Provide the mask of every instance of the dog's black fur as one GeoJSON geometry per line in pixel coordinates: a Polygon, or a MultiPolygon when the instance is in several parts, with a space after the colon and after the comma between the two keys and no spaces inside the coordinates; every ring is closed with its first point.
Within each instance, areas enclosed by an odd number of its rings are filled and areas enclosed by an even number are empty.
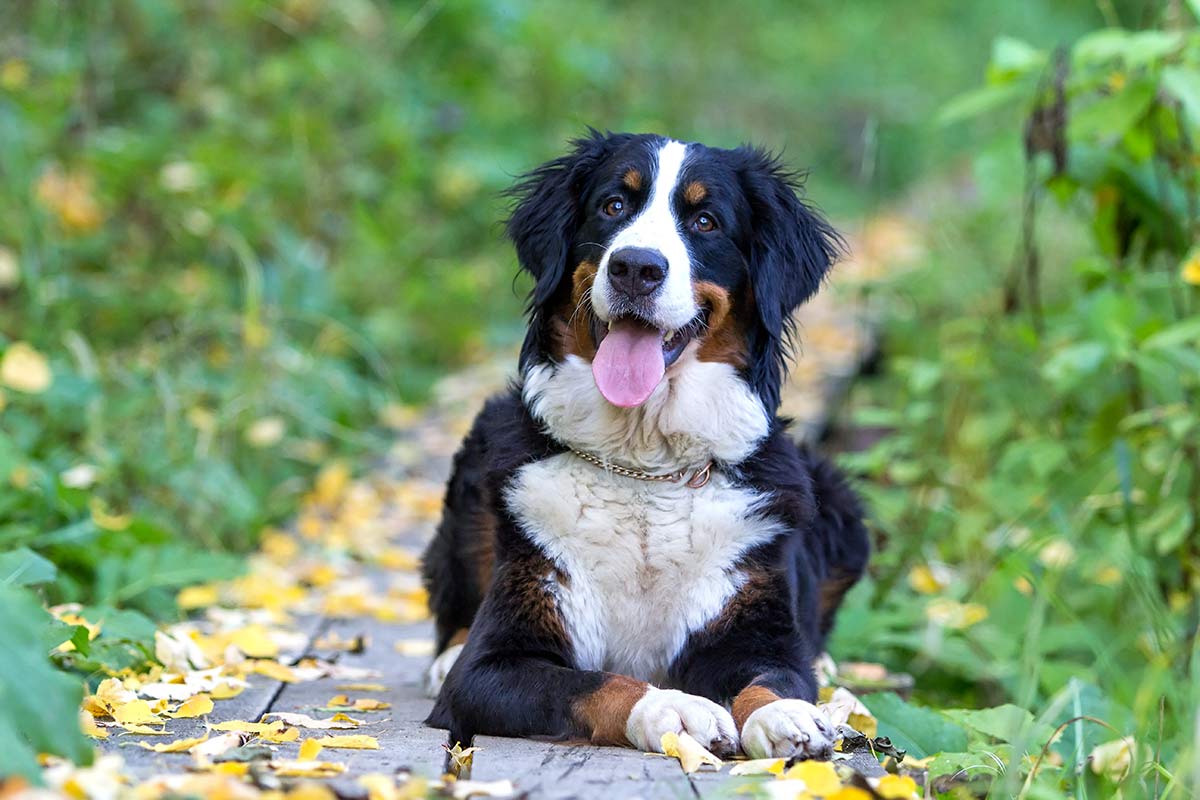
{"type": "MultiPolygon", "coordinates": [[[[719,150],[692,144],[687,176],[707,188],[706,206],[721,222],[720,237],[688,232],[696,278],[727,292],[744,346],[734,367],[761,400],[773,422],[753,454],[739,463],[717,465],[737,483],[768,497],[763,513],[783,523],[787,532],[744,553],[731,567],[755,576],[713,623],[693,633],[666,673],[670,686],[728,705],[749,686],[764,687],[779,697],[816,701],[813,661],[822,650],[842,596],[864,570],[870,548],[859,501],[835,467],[793,443],[776,413],[786,366],[793,310],[817,291],[841,246],[832,228],[796,195],[797,176],[785,170],[777,159],[755,148],[719,150]]],[[[468,628],[466,646],[447,679],[427,722],[450,729],[450,740],[468,744],[476,733],[519,736],[600,737],[593,719],[579,708],[614,678],[608,673],[577,668],[569,633],[564,631],[544,582],[547,573],[566,583],[572,579],[532,540],[503,498],[505,490],[521,467],[568,451],[528,409],[519,384],[487,402],[455,458],[443,519],[424,561],[424,574],[436,622],[439,654],[468,628]]],[[[518,202],[507,226],[521,265],[535,279],[529,302],[529,325],[520,360],[523,376],[534,365],[557,362],[555,331],[572,307],[572,275],[578,264],[598,262],[616,224],[593,211],[632,168],[653,174],[647,156],[661,137],[593,133],[575,142],[570,153],[531,172],[514,190],[518,202]]],[[[628,203],[637,207],[637,192],[623,188],[628,203]]],[[[680,205],[680,219],[693,212],[680,205]]]]}

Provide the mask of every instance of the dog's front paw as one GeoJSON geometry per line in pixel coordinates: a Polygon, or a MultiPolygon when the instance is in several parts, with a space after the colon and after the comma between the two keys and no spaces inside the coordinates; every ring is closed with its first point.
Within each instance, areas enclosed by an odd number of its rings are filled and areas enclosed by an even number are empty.
{"type": "Polygon", "coordinates": [[[661,737],[666,732],[686,732],[718,757],[730,756],[736,753],[738,744],[736,725],[727,710],[711,700],[679,691],[651,688],[633,707],[629,715],[626,728],[627,739],[636,747],[646,752],[662,752],[661,737]]]}
{"type": "Polygon", "coordinates": [[[753,758],[793,757],[826,759],[831,756],[834,736],[834,727],[823,711],[812,704],[799,699],[781,699],[769,703],[756,710],[747,718],[742,730],[742,745],[747,755],[753,758]]]}

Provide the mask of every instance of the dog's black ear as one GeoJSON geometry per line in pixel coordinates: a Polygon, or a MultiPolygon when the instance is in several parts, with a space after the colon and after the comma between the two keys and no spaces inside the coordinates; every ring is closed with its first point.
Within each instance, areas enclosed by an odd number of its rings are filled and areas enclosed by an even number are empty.
{"type": "Polygon", "coordinates": [[[738,174],[752,210],[752,236],[749,257],[750,277],[760,325],[753,346],[752,383],[771,410],[778,406],[781,387],[794,341],[793,311],[819,289],[823,279],[844,249],[844,242],[823,216],[797,196],[804,176],[786,168],[778,157],[758,148],[744,147],[734,151],[738,161],[738,174]]]}
{"type": "Polygon", "coordinates": [[[552,296],[560,284],[568,268],[571,246],[582,220],[581,197],[587,178],[610,150],[615,137],[590,129],[588,135],[572,141],[570,152],[525,174],[508,192],[517,201],[506,224],[507,234],[514,244],[521,268],[533,277],[535,284],[529,298],[529,307],[534,312],[552,296]]]}

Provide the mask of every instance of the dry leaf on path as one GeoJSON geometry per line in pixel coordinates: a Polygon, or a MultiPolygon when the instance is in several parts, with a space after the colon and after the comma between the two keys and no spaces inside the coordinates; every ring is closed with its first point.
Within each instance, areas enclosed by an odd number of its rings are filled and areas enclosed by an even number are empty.
{"type": "Polygon", "coordinates": [[[661,744],[664,754],[678,759],[685,773],[693,773],[703,765],[708,765],[720,768],[723,762],[704,747],[686,732],[677,733],[667,732],[662,735],[661,744]]]}
{"type": "Polygon", "coordinates": [[[152,745],[146,742],[137,742],[139,747],[159,753],[178,753],[187,752],[197,745],[204,743],[208,740],[208,734],[206,733],[201,737],[181,739],[170,742],[154,744],[152,745]]]}
{"type": "Polygon", "coordinates": [[[324,747],[332,749],[363,749],[376,750],[380,748],[377,738],[367,735],[346,735],[344,736],[329,736],[316,740],[324,747]]]}
{"type": "Polygon", "coordinates": [[[335,777],[345,772],[347,768],[345,764],[333,762],[315,761],[272,761],[267,763],[275,774],[280,777],[319,778],[335,777]]]}
{"type": "Polygon", "coordinates": [[[782,777],[786,779],[803,781],[807,788],[807,792],[814,795],[827,796],[833,794],[842,788],[842,782],[835,769],[830,763],[826,762],[809,760],[798,763],[786,771],[782,777]]]}
{"type": "Polygon", "coordinates": [[[112,708],[111,717],[121,725],[155,724],[161,725],[166,723],[159,716],[155,714],[148,703],[143,700],[138,699],[112,708]]]}
{"type": "Polygon", "coordinates": [[[321,730],[335,730],[354,729],[363,724],[362,720],[357,720],[343,713],[338,713],[327,719],[316,719],[306,714],[282,712],[271,712],[264,715],[264,719],[273,718],[290,726],[308,729],[321,730]]]}
{"type": "Polygon", "coordinates": [[[195,757],[209,759],[215,758],[244,745],[250,738],[250,734],[239,732],[231,732],[212,737],[207,741],[193,747],[191,751],[195,757]]]}
{"type": "Polygon", "coordinates": [[[214,710],[214,704],[210,696],[206,694],[198,694],[182,703],[174,712],[167,715],[173,718],[195,718],[207,715],[214,710]]]}
{"type": "Polygon", "coordinates": [[[455,743],[454,747],[442,746],[447,750],[448,756],[447,773],[456,778],[468,778],[471,773],[474,753],[482,748],[476,747],[463,748],[460,743],[455,743]]]}
{"type": "Polygon", "coordinates": [[[387,691],[388,687],[386,685],[378,683],[347,683],[338,685],[334,687],[341,691],[355,691],[378,692],[387,691]]]}
{"type": "Polygon", "coordinates": [[[737,763],[732,767],[729,774],[735,776],[740,776],[764,774],[781,775],[787,760],[783,758],[766,758],[749,760],[737,763]]]}
{"type": "Polygon", "coordinates": [[[322,742],[316,739],[305,739],[299,748],[298,757],[299,761],[311,761],[315,760],[323,748],[322,742]]]}
{"type": "Polygon", "coordinates": [[[108,738],[109,733],[101,728],[96,722],[95,718],[92,713],[86,710],[80,710],[80,725],[83,732],[87,735],[93,738],[100,739],[108,738]]]}

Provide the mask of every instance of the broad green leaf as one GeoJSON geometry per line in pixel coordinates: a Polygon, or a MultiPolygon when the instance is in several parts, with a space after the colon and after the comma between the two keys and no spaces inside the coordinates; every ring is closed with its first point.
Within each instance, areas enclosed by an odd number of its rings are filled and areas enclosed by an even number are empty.
{"type": "Polygon", "coordinates": [[[92,748],[77,724],[79,705],[83,697],[82,682],[53,668],[43,642],[43,631],[53,620],[28,590],[8,585],[0,585],[0,652],[4,654],[0,661],[0,775],[19,774],[36,781],[41,774],[34,755],[38,753],[58,754],[82,765],[91,761],[92,748]]]}
{"type": "Polygon", "coordinates": [[[1073,46],[1072,57],[1077,66],[1091,66],[1119,59],[1127,67],[1141,66],[1162,58],[1176,50],[1183,42],[1183,37],[1179,32],[1157,31],[1152,30],[1133,32],[1115,28],[1094,31],[1082,38],[1073,46]]]}
{"type": "Polygon", "coordinates": [[[1072,142],[1119,138],[1146,113],[1154,99],[1156,90],[1152,82],[1140,81],[1130,85],[1122,90],[1092,103],[1082,108],[1074,109],[1068,121],[1068,137],[1072,142]]]}
{"type": "Polygon", "coordinates": [[[1178,322],[1145,339],[1141,345],[1142,349],[1149,350],[1155,350],[1169,348],[1200,340],[1200,316],[1178,322]]]}
{"type": "Polygon", "coordinates": [[[15,550],[0,554],[0,583],[18,586],[27,586],[48,583],[54,581],[57,575],[57,568],[52,562],[24,546],[15,550]]]}
{"type": "Polygon", "coordinates": [[[1036,723],[1032,714],[1027,710],[1011,704],[980,710],[948,710],[945,714],[968,728],[1005,743],[1022,745],[1027,749],[1035,745],[1042,745],[1053,734],[1053,729],[1036,723]]]}
{"type": "Polygon", "coordinates": [[[1161,80],[1164,88],[1179,100],[1185,112],[1193,125],[1200,126],[1200,71],[1194,68],[1175,66],[1169,66],[1163,69],[1161,80]]]}
{"type": "Polygon", "coordinates": [[[1055,353],[1042,367],[1042,376],[1060,390],[1068,390],[1076,385],[1082,380],[1095,373],[1106,361],[1110,351],[1100,342],[1088,341],[1071,345],[1055,353]]]}
{"type": "Polygon", "coordinates": [[[879,735],[889,737],[894,744],[917,758],[922,758],[941,752],[958,752],[967,750],[967,736],[963,728],[940,713],[907,703],[895,693],[876,693],[863,696],[862,701],[879,722],[879,735]]]}
{"type": "Polygon", "coordinates": [[[999,36],[993,41],[992,54],[989,70],[996,77],[1021,74],[1040,67],[1046,62],[1046,54],[1024,41],[1008,36],[999,36]]]}
{"type": "Polygon", "coordinates": [[[935,116],[935,125],[946,126],[956,124],[996,109],[1013,102],[1024,94],[1024,86],[1018,82],[984,86],[958,95],[945,103],[935,116]]]}

